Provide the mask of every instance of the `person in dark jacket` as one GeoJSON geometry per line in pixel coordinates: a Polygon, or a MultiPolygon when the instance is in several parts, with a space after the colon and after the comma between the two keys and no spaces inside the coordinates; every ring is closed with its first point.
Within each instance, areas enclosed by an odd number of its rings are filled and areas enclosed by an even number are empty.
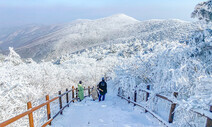
{"type": "Polygon", "coordinates": [[[98,84],[99,96],[99,101],[101,101],[101,97],[103,102],[105,99],[105,95],[107,92],[107,83],[105,82],[104,77],[103,77],[101,82],[98,84]],[[103,98],[102,99],[102,97],[103,97],[103,98]]]}

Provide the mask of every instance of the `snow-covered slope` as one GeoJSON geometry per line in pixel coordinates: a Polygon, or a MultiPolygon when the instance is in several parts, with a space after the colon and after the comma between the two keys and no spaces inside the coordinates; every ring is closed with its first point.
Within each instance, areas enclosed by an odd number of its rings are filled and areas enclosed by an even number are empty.
{"type": "Polygon", "coordinates": [[[94,101],[90,98],[86,98],[86,99],[79,103],[73,103],[71,104],[71,108],[68,108],[64,110],[63,115],[58,116],[52,123],[52,127],[107,127],[165,127],[165,126],[152,116],[150,114],[146,113],[140,113],[144,111],[142,109],[138,107],[134,107],[132,104],[128,104],[128,102],[124,100],[123,100],[117,96],[116,92],[113,91],[114,83],[110,81],[109,83],[108,81],[108,94],[107,92],[105,101],[98,102],[98,100],[94,101]],[[80,113],[81,115],[78,114],[80,113]]]}
{"type": "Polygon", "coordinates": [[[159,20],[139,21],[133,18],[123,14],[119,14],[108,17],[100,19],[94,20],[77,20],[68,24],[59,25],[51,26],[46,26],[40,27],[36,26],[30,27],[26,29],[21,29],[12,33],[4,35],[5,36],[0,35],[0,47],[5,50],[9,46],[15,46],[16,51],[24,58],[28,58],[30,57],[39,62],[42,59],[50,60],[58,57],[65,54],[73,52],[90,47],[101,44],[124,42],[135,39],[151,41],[155,41],[164,40],[174,41],[184,39],[193,31],[198,30],[197,26],[193,23],[176,20],[159,20]]]}
{"type": "MultiPolygon", "coordinates": [[[[105,74],[113,80],[114,88],[122,87],[128,90],[125,94],[133,96],[133,91],[138,88],[144,88],[146,84],[151,83],[151,90],[169,96],[176,91],[179,93],[178,98],[179,106],[178,104],[174,120],[176,126],[186,126],[191,124],[195,126],[202,126],[205,121],[203,117],[198,116],[189,110],[195,108],[208,110],[208,105],[211,105],[211,82],[211,49],[211,30],[198,33],[187,43],[183,43],[164,41],[151,42],[136,40],[131,41],[127,43],[120,43],[108,45],[103,45],[97,46],[74,53],[63,56],[54,63],[46,62],[36,63],[32,61],[24,62],[10,47],[10,53],[4,60],[0,62],[0,91],[1,104],[0,113],[0,120],[3,121],[26,110],[25,106],[28,101],[32,101],[33,105],[37,105],[46,100],[44,95],[48,94],[52,97],[57,95],[58,89],[63,91],[67,88],[71,88],[72,84],[76,86],[80,79],[82,80],[85,86],[92,86],[97,84],[101,78],[105,74]]],[[[147,104],[152,105],[151,109],[162,117],[167,117],[159,111],[164,110],[164,106],[158,105],[154,106],[158,100],[153,95],[147,104]]],[[[46,119],[46,115],[44,109],[33,114],[36,121],[36,126],[40,126],[46,119]]],[[[18,121],[14,126],[25,126],[28,122],[27,118],[18,121]]],[[[58,105],[56,101],[51,107],[53,116],[58,109],[58,105]]],[[[163,102],[164,105],[168,106],[168,103],[163,102]]]]}
{"type": "Polygon", "coordinates": [[[51,33],[55,31],[60,29],[62,27],[58,25],[47,26],[41,25],[26,25],[28,26],[23,26],[8,28],[2,28],[0,31],[0,49],[3,50],[8,50],[8,47],[12,47],[17,48],[31,43],[42,36],[47,35],[45,34],[51,33]]]}

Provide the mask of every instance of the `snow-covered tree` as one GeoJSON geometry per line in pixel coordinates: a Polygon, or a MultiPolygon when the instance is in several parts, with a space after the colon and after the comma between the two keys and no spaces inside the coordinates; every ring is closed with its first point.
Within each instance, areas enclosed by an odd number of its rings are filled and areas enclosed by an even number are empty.
{"type": "Polygon", "coordinates": [[[195,10],[193,11],[191,16],[194,18],[198,18],[199,20],[203,20],[207,22],[211,22],[212,20],[212,0],[209,0],[205,2],[202,2],[196,5],[195,10]]]}
{"type": "Polygon", "coordinates": [[[0,53],[0,62],[4,62],[2,61],[6,58],[5,57],[4,55],[0,53]]]}
{"type": "Polygon", "coordinates": [[[15,65],[18,65],[24,62],[22,61],[20,56],[16,53],[12,47],[9,47],[9,51],[10,51],[9,55],[5,58],[5,62],[7,62],[11,63],[15,65]]]}

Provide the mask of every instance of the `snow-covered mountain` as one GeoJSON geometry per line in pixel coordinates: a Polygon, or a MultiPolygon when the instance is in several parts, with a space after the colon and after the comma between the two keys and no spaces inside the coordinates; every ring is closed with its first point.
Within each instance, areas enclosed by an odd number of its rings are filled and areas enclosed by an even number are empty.
{"type": "Polygon", "coordinates": [[[43,26],[31,26],[24,28],[18,28],[18,30],[14,30],[0,33],[0,46],[4,53],[8,48],[10,46],[14,47],[16,51],[24,58],[32,58],[37,61],[39,61],[43,59],[48,60],[54,59],[65,54],[74,52],[91,47],[102,44],[125,42],[137,39],[141,40],[152,41],[160,41],[165,40],[170,41],[183,40],[189,36],[192,32],[198,29],[197,24],[174,19],[168,20],[159,20],[139,21],[133,18],[123,14],[119,14],[108,17],[95,20],[77,20],[70,23],[61,25],[43,26]]]}
{"type": "MultiPolygon", "coordinates": [[[[146,88],[146,85],[150,84],[153,91],[171,97],[173,92],[178,92],[178,104],[175,113],[173,126],[204,126],[205,118],[191,112],[190,109],[199,109],[208,111],[209,105],[211,105],[212,95],[211,88],[212,80],[211,47],[212,43],[211,38],[212,33],[211,29],[199,31],[194,34],[184,43],[179,43],[180,39],[184,39],[191,34],[193,30],[198,29],[195,23],[191,23],[177,20],[153,20],[141,22],[122,15],[116,19],[120,22],[110,28],[111,24],[104,25],[105,21],[114,23],[117,16],[114,16],[92,21],[93,20],[78,20],[69,24],[58,26],[51,29],[53,32],[44,36],[36,41],[20,47],[17,46],[19,53],[25,50],[35,54],[34,58],[39,58],[35,52],[40,48],[41,58],[50,58],[57,55],[63,55],[54,63],[49,61],[37,63],[30,59],[24,61],[11,47],[9,55],[0,56],[0,92],[1,104],[0,113],[0,122],[19,114],[26,110],[25,106],[28,101],[32,101],[33,105],[38,105],[45,101],[44,95],[48,94],[52,97],[57,96],[58,89],[63,91],[73,85],[76,87],[78,82],[82,80],[85,86],[92,86],[97,84],[103,75],[105,75],[113,81],[113,88],[116,89],[120,87],[126,91],[127,96],[133,96],[135,89],[146,88]],[[55,48],[55,52],[50,52],[46,49],[46,54],[42,55],[44,52],[43,48],[55,48]],[[118,20],[120,17],[131,20],[124,22],[118,20]],[[67,46],[78,44],[74,50],[67,46]],[[61,54],[52,54],[61,51],[61,54]],[[75,49],[77,52],[71,54],[75,49]],[[93,36],[95,32],[99,32],[93,36]],[[51,53],[49,57],[47,53],[51,53]],[[65,55],[62,53],[70,53],[65,55]],[[65,42],[66,39],[70,41],[65,42]],[[44,47],[45,45],[50,47],[44,47]]],[[[166,120],[168,115],[164,114],[164,106],[170,106],[170,103],[160,103],[165,105],[159,105],[155,94],[151,94],[149,101],[147,103],[152,110],[166,120]]],[[[46,115],[42,109],[33,114],[36,121],[38,121],[36,126],[40,126],[46,119],[46,115]]],[[[26,126],[28,122],[27,117],[14,124],[14,126],[26,126]]],[[[51,108],[54,115],[59,107],[56,101],[51,108]]],[[[143,98],[138,93],[139,99],[143,98]]]]}

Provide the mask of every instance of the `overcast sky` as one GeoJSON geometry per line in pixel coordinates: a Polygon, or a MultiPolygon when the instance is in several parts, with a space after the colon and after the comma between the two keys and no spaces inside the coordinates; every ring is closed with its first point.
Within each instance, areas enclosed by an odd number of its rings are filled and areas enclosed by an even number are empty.
{"type": "Polygon", "coordinates": [[[197,3],[204,1],[205,0],[0,0],[0,27],[5,26],[12,26],[30,24],[50,24],[65,23],[70,22],[76,19],[95,19],[108,16],[115,14],[122,13],[135,18],[139,20],[158,19],[169,19],[174,18],[191,21],[190,15],[194,8],[197,3]]]}

